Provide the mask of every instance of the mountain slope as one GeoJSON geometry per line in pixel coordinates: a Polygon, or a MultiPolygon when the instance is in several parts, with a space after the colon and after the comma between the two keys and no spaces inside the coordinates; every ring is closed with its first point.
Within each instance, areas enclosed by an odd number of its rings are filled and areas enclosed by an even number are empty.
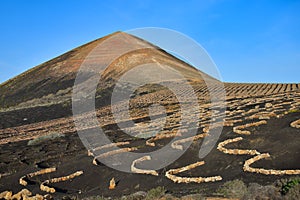
{"type": "Polygon", "coordinates": [[[96,47],[104,42],[110,41],[103,47],[97,49],[97,54],[101,55],[97,61],[99,64],[111,61],[114,56],[119,54],[121,49],[130,47],[138,50],[129,52],[114,60],[103,74],[104,79],[101,88],[103,90],[112,84],[107,80],[116,80],[127,71],[139,64],[150,62],[154,60],[168,65],[180,71],[185,76],[189,78],[199,79],[199,73],[209,79],[214,80],[205,74],[200,72],[196,69],[157,47],[143,40],[122,32],[117,32],[96,40],[74,49],[64,54],[42,64],[0,85],[0,107],[4,108],[16,106],[21,103],[27,102],[25,107],[38,105],[46,102],[59,103],[70,100],[71,91],[79,68],[91,51],[96,47]],[[107,40],[113,37],[117,39],[111,40],[107,40]]]}

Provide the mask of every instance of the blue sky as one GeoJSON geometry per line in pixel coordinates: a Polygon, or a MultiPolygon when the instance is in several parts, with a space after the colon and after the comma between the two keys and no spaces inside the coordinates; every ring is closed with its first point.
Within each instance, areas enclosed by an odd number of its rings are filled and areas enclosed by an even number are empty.
{"type": "Polygon", "coordinates": [[[23,1],[7,0],[0,2],[0,22],[1,26],[0,49],[0,83],[21,73],[37,65],[76,47],[95,39],[119,30],[125,31],[131,29],[143,27],[160,27],[172,29],[184,33],[198,42],[206,49],[217,65],[224,82],[300,82],[300,1],[294,0],[257,0],[245,1],[231,0],[153,1],[142,0],[131,1],[69,0],[29,0],[23,1]]]}

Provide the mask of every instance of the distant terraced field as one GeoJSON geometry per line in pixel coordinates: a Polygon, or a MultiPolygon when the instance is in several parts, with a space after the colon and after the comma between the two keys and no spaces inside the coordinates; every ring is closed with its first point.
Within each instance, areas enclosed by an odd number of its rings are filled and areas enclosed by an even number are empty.
{"type": "Polygon", "coordinates": [[[273,94],[283,93],[287,92],[298,91],[300,90],[300,84],[250,84],[230,83],[225,83],[225,86],[228,98],[233,97],[238,97],[259,96],[263,96],[273,94]]]}

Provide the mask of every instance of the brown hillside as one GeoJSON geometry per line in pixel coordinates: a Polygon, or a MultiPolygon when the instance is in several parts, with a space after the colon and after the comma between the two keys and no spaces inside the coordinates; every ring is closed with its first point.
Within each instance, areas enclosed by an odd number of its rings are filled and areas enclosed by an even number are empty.
{"type": "MultiPolygon", "coordinates": [[[[117,32],[96,40],[74,49],[64,54],[42,64],[0,85],[0,105],[2,108],[14,106],[28,101],[34,99],[46,99],[47,102],[55,103],[70,100],[70,95],[78,69],[82,63],[91,51],[98,45],[110,38],[114,37],[114,40],[111,41],[102,48],[96,49],[98,55],[102,55],[96,59],[98,64],[110,64],[108,69],[103,73],[104,81],[101,85],[101,91],[112,85],[106,80],[116,80],[125,72],[137,65],[142,63],[157,62],[168,65],[175,68],[187,77],[193,79],[199,79],[199,71],[193,67],[176,58],[159,48],[143,40],[122,32],[117,32]],[[129,52],[123,55],[111,63],[112,58],[128,47],[133,48],[139,48],[139,50],[129,52]]],[[[32,106],[37,106],[34,101],[27,103],[32,106]]],[[[200,72],[202,76],[208,76],[200,72]]],[[[93,74],[86,74],[90,76],[93,74]]]]}

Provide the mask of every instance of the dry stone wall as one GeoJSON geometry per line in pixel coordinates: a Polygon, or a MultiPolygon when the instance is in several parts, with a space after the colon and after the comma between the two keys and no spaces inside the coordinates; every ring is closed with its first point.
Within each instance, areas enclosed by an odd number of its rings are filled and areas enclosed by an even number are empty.
{"type": "Polygon", "coordinates": [[[181,168],[173,169],[168,170],[165,174],[166,177],[176,183],[195,183],[210,182],[221,181],[222,179],[222,177],[221,176],[205,177],[184,177],[176,176],[175,174],[190,170],[197,167],[205,164],[205,162],[204,161],[200,161],[181,168]]]}

